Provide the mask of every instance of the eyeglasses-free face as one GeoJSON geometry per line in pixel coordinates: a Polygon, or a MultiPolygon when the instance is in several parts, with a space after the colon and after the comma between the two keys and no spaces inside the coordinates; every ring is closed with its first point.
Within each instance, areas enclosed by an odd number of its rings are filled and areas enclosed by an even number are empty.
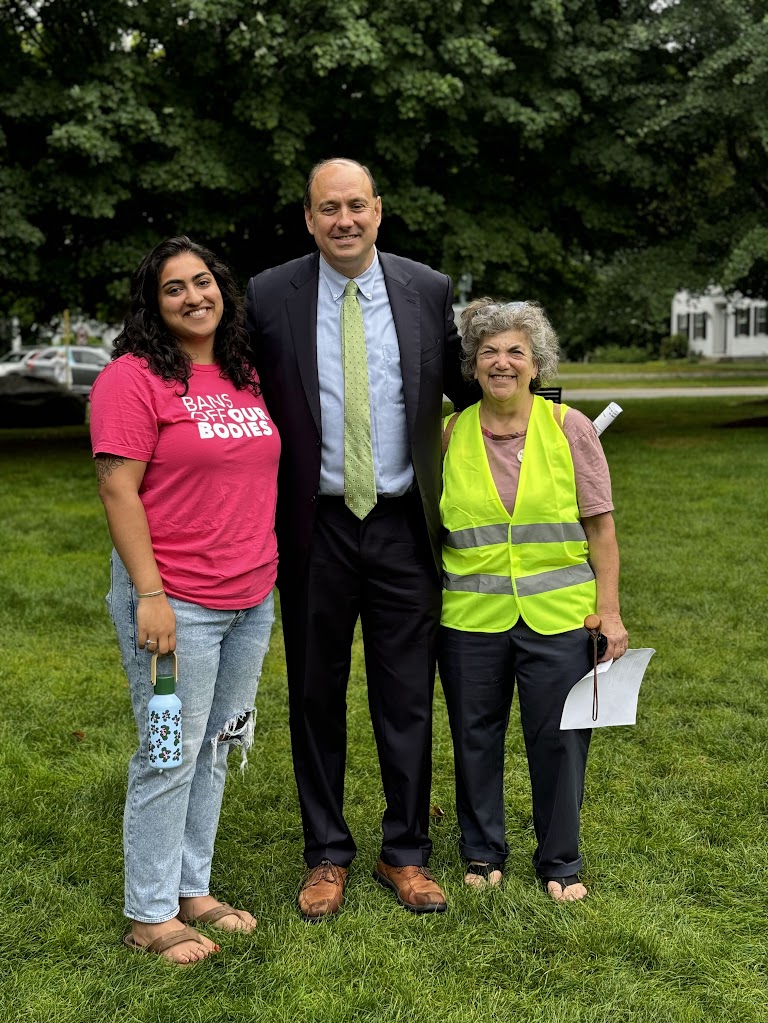
{"type": "Polygon", "coordinates": [[[476,359],[475,378],[486,396],[502,403],[513,400],[520,395],[529,393],[532,380],[537,376],[538,368],[532,356],[530,343],[524,331],[509,330],[485,339],[478,348],[476,359]]]}

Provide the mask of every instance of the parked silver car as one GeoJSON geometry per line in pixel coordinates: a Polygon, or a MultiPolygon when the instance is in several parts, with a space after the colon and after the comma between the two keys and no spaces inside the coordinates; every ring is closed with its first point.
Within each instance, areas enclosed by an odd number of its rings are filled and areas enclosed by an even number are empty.
{"type": "Polygon", "coordinates": [[[74,393],[88,395],[97,376],[110,361],[110,355],[105,349],[91,346],[62,345],[43,348],[27,360],[25,372],[33,376],[56,381],[74,393]]]}
{"type": "Polygon", "coordinates": [[[0,358],[0,377],[12,374],[25,373],[27,369],[26,365],[30,357],[41,350],[39,347],[27,347],[16,350],[12,350],[4,353],[0,358]]]}

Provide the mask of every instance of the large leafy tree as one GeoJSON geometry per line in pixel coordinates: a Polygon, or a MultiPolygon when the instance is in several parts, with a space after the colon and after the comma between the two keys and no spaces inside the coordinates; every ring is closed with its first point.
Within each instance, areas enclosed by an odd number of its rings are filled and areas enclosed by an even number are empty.
{"type": "MultiPolygon", "coordinates": [[[[720,90],[734,64],[711,65],[713,36],[737,46],[761,30],[756,3],[738,0],[651,5],[642,0],[264,0],[93,0],[86,5],[65,0],[0,0],[0,251],[5,267],[0,308],[42,322],[66,307],[115,319],[125,303],[130,272],[154,242],[181,231],[212,246],[233,264],[241,278],[313,248],[300,212],[304,178],[316,159],[346,154],[369,163],[385,199],[380,245],[473,279],[472,292],[542,299],[563,331],[587,341],[619,321],[649,330],[684,272],[704,278],[717,262],[699,244],[709,229],[742,275],[759,240],[760,216],[749,217],[747,169],[759,183],[766,147],[756,121],[765,115],[734,86],[731,99],[742,120],[735,147],[718,121],[720,90]],[[714,194],[722,209],[739,209],[738,225],[701,220],[714,194]],[[648,280],[662,265],[679,270],[662,300],[648,280]],[[647,286],[634,293],[629,283],[644,271],[647,286]]],[[[761,69],[754,36],[750,68],[759,89],[761,69]]]]}
{"type": "Polygon", "coordinates": [[[764,0],[710,0],[706,5],[693,0],[678,0],[664,8],[654,25],[657,41],[668,45],[675,58],[673,87],[669,89],[665,103],[643,129],[649,142],[666,147],[680,173],[670,212],[679,237],[687,240],[690,252],[683,265],[684,285],[704,286],[714,280],[728,288],[738,287],[751,294],[768,295],[768,8],[764,0]]]}
{"type": "Polygon", "coordinates": [[[763,0],[663,0],[641,29],[645,44],[655,55],[665,50],[670,58],[660,63],[653,102],[631,130],[632,145],[653,157],[666,168],[666,188],[651,200],[657,231],[646,238],[639,237],[604,261],[585,301],[572,305],[573,315],[583,338],[598,334],[609,341],[651,341],[668,328],[669,298],[678,287],[701,291],[712,283],[753,296],[768,296],[768,8],[763,0]]]}

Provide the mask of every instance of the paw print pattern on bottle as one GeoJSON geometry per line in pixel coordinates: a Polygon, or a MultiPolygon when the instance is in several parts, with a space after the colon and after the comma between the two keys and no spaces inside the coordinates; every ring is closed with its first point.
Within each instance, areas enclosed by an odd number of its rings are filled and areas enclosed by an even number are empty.
{"type": "Polygon", "coordinates": [[[181,702],[175,692],[177,673],[177,655],[173,652],[174,668],[172,675],[157,675],[157,654],[152,655],[151,676],[154,692],[149,702],[148,709],[149,740],[148,749],[150,765],[161,770],[178,766],[182,763],[182,715],[181,702]]]}

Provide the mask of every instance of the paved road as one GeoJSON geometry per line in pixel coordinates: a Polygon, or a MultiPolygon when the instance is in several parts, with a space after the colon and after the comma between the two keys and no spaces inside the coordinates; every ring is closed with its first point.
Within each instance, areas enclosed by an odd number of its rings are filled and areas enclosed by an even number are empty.
{"type": "Polygon", "coordinates": [[[768,397],[768,386],[720,386],[649,388],[626,388],[618,385],[612,388],[586,389],[569,388],[564,386],[562,392],[563,400],[567,402],[575,402],[579,400],[599,400],[614,401],[621,405],[622,399],[639,398],[702,397],[757,396],[768,397]]]}

